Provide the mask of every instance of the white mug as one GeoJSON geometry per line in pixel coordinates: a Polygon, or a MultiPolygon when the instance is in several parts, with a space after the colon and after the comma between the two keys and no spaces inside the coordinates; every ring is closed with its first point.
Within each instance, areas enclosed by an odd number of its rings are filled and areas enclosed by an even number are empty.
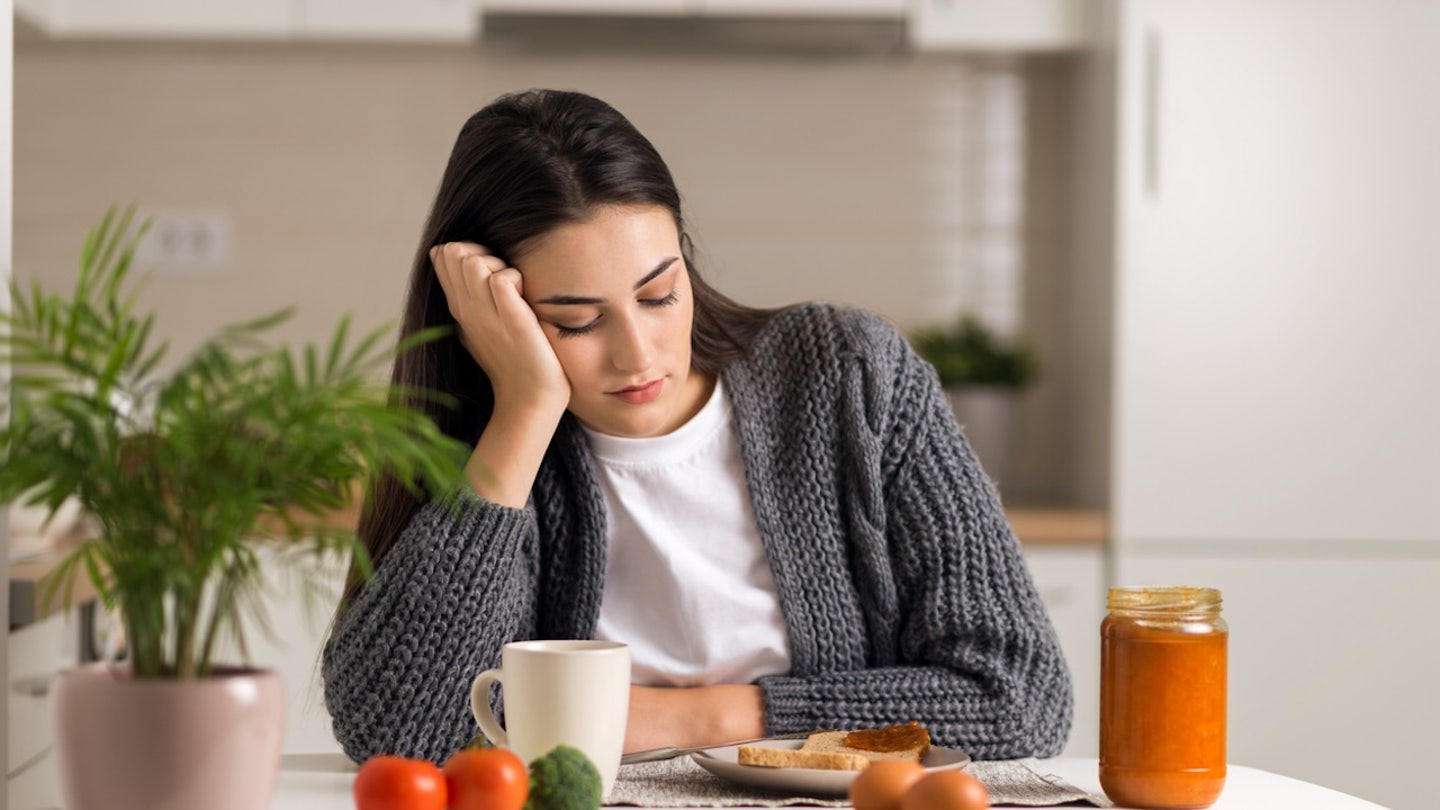
{"type": "Polygon", "coordinates": [[[539,640],[507,643],[502,650],[501,668],[483,671],[472,681],[471,709],[483,733],[495,745],[508,748],[528,764],[563,743],[585,752],[600,773],[603,795],[609,795],[617,776],[625,738],[631,671],[628,646],[608,641],[571,640],[539,640]],[[490,706],[490,684],[501,685],[507,727],[502,729],[490,706]]]}

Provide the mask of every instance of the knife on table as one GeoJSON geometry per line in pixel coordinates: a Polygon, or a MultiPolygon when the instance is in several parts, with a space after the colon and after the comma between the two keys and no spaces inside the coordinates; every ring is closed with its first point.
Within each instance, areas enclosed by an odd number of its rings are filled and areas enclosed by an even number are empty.
{"type": "Polygon", "coordinates": [[[667,760],[706,749],[772,741],[802,739],[824,730],[810,730],[726,743],[718,743],[684,748],[670,747],[663,747],[638,751],[623,755],[621,759],[621,765],[667,760]]]}

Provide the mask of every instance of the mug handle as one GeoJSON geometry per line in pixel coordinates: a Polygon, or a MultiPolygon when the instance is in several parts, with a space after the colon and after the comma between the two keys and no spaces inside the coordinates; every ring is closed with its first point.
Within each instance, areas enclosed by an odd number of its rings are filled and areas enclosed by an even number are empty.
{"type": "Polygon", "coordinates": [[[489,697],[491,684],[499,684],[503,690],[503,672],[499,669],[490,669],[482,672],[473,680],[470,696],[470,700],[472,712],[482,732],[491,743],[498,747],[508,747],[508,739],[506,733],[501,727],[491,707],[489,697]]]}

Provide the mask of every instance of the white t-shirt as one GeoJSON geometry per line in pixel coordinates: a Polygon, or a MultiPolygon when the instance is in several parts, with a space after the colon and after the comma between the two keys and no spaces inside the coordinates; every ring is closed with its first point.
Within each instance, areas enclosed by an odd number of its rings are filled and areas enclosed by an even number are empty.
{"type": "Polygon", "coordinates": [[[753,514],[728,401],[718,380],[710,400],[693,419],[668,435],[642,439],[618,438],[587,430],[607,511],[607,561],[596,637],[626,643],[631,647],[633,683],[656,686],[695,686],[722,683],[750,683],[762,676],[790,671],[790,644],[770,568],[753,514]]]}

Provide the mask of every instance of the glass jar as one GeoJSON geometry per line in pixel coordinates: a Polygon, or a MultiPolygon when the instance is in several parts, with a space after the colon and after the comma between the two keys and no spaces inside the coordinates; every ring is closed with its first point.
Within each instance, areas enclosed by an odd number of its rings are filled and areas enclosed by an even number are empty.
{"type": "Polygon", "coordinates": [[[1209,807],[1221,794],[1226,774],[1227,657],[1228,626],[1220,614],[1222,597],[1217,589],[1190,587],[1116,588],[1109,590],[1108,613],[1102,624],[1101,703],[1099,777],[1105,795],[1121,806],[1169,810],[1209,807]]]}

